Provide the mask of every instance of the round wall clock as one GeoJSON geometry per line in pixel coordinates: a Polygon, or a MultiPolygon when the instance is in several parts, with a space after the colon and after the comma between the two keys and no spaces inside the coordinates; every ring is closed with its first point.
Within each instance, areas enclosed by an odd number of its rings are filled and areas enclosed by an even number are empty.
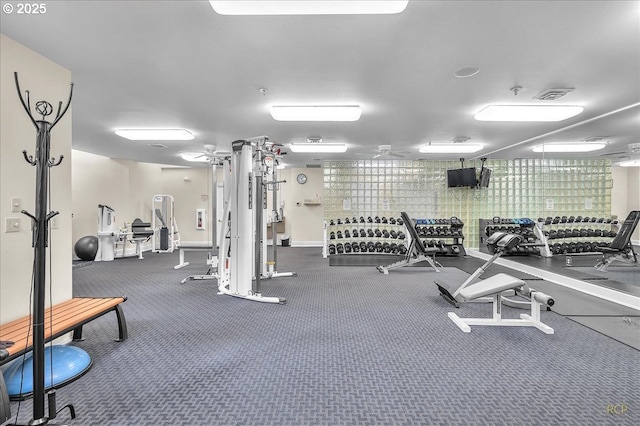
{"type": "Polygon", "coordinates": [[[307,180],[307,176],[305,174],[301,173],[299,174],[298,174],[296,179],[299,184],[305,184],[307,180]]]}

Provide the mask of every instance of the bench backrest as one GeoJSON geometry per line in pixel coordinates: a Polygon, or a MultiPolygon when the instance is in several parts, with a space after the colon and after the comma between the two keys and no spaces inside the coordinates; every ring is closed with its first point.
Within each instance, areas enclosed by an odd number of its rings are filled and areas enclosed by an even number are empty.
{"type": "Polygon", "coordinates": [[[426,250],[419,237],[415,228],[415,225],[412,219],[410,219],[406,212],[401,212],[401,217],[410,236],[413,243],[414,243],[420,254],[426,254],[426,250]]]}
{"type": "Polygon", "coordinates": [[[640,220],[640,211],[631,211],[621,226],[619,231],[616,236],[612,241],[609,248],[620,250],[624,250],[628,245],[630,241],[632,235],[640,220]]]}

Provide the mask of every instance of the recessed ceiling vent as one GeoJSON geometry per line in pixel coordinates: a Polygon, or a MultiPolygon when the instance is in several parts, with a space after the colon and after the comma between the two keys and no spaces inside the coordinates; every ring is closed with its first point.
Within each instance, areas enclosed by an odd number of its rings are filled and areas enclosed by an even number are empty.
{"type": "Polygon", "coordinates": [[[595,137],[590,137],[585,139],[585,142],[592,143],[604,141],[608,139],[609,138],[601,136],[597,136],[595,137]]]}
{"type": "Polygon", "coordinates": [[[633,154],[640,154],[640,143],[631,143],[633,144],[629,144],[628,147],[629,151],[633,154]]]}
{"type": "Polygon", "coordinates": [[[148,145],[154,148],[158,148],[163,149],[168,148],[168,146],[163,144],[157,143],[153,143],[148,145]]]}
{"type": "Polygon", "coordinates": [[[451,140],[452,143],[462,143],[466,142],[471,139],[468,137],[464,137],[464,136],[462,137],[457,137],[451,140]]]}
{"type": "Polygon", "coordinates": [[[320,164],[306,164],[306,167],[309,168],[320,168],[323,166],[320,164]]]}
{"type": "Polygon", "coordinates": [[[554,88],[545,91],[541,93],[534,97],[534,99],[541,100],[556,100],[559,98],[564,96],[574,90],[574,88],[554,88]]]}

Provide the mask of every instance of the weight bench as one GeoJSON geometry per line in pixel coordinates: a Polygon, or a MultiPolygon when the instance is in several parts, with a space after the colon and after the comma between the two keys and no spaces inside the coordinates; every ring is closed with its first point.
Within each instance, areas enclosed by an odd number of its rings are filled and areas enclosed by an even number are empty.
{"type": "Polygon", "coordinates": [[[496,275],[472,285],[466,287],[459,292],[460,297],[467,301],[489,296],[493,297],[493,313],[492,318],[461,318],[453,312],[448,313],[449,318],[463,331],[469,333],[472,325],[499,326],[532,326],[548,334],[554,334],[554,329],[540,321],[540,309],[542,305],[551,306],[555,303],[551,297],[543,293],[528,289],[525,282],[519,279],[503,273],[496,275]],[[531,311],[530,315],[520,314],[520,319],[502,319],[502,293],[508,290],[513,290],[520,296],[530,298],[531,311]]]}
{"type": "Polygon", "coordinates": [[[640,220],[640,211],[631,211],[625,220],[616,236],[608,247],[597,247],[595,251],[602,252],[603,256],[594,267],[598,270],[605,271],[613,262],[617,261],[625,263],[638,265],[638,261],[637,256],[631,243],[631,237],[637,226],[640,220]]]}
{"type": "Polygon", "coordinates": [[[404,259],[391,264],[387,266],[378,266],[377,268],[380,273],[388,274],[390,270],[425,261],[437,272],[441,271],[437,268],[442,266],[433,257],[439,251],[438,248],[426,248],[420,239],[415,228],[415,225],[412,219],[410,219],[406,212],[401,212],[401,216],[405,226],[411,239],[410,244],[404,259]]]}
{"type": "MultiPolygon", "coordinates": [[[[460,293],[467,287],[477,281],[490,265],[494,263],[496,259],[503,255],[522,242],[522,236],[515,234],[509,234],[505,232],[499,231],[493,233],[486,241],[487,248],[493,256],[482,265],[470,276],[463,283],[455,282],[449,282],[443,277],[434,282],[438,288],[442,297],[457,308],[459,308],[461,302],[466,301],[460,293]]],[[[478,301],[491,301],[489,300],[475,300],[478,301]]]]}
{"type": "MultiPolygon", "coordinates": [[[[112,311],[116,313],[118,324],[119,337],[116,341],[125,341],[128,337],[126,320],[120,304],[128,299],[124,297],[94,298],[88,297],[77,297],[55,305],[45,310],[45,322],[44,327],[45,343],[73,331],[73,341],[82,340],[82,329],[83,325],[112,311]]],[[[0,365],[4,364],[32,349],[33,339],[31,315],[0,325],[0,365]]]]}

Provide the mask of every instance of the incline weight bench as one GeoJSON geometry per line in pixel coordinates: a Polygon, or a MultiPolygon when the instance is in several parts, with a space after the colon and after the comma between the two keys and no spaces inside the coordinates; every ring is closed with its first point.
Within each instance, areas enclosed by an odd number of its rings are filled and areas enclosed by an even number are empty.
{"type": "Polygon", "coordinates": [[[463,331],[467,333],[471,331],[470,325],[501,326],[532,326],[548,334],[553,334],[555,330],[540,321],[540,309],[542,305],[552,306],[555,302],[551,297],[543,293],[528,289],[525,282],[509,275],[501,273],[462,289],[459,293],[460,298],[469,301],[488,296],[493,297],[493,313],[492,318],[461,318],[453,312],[448,313],[449,318],[463,331]],[[520,296],[530,298],[531,308],[531,315],[521,314],[519,319],[502,319],[502,292],[513,289],[520,296]]]}
{"type": "Polygon", "coordinates": [[[640,211],[631,211],[625,220],[616,236],[608,247],[597,247],[596,250],[603,253],[602,259],[594,267],[601,271],[605,271],[614,261],[638,265],[637,255],[634,250],[630,240],[632,235],[640,220],[640,211]]]}
{"type": "Polygon", "coordinates": [[[438,248],[425,248],[416,231],[415,225],[406,212],[401,212],[401,216],[405,226],[411,238],[411,242],[404,259],[391,264],[387,266],[377,266],[378,271],[388,275],[390,270],[424,261],[428,262],[431,267],[437,272],[440,272],[438,267],[443,267],[431,257],[439,251],[438,248]]]}
{"type": "MultiPolygon", "coordinates": [[[[478,280],[480,276],[484,273],[489,266],[494,263],[497,258],[508,252],[522,241],[522,236],[515,234],[509,234],[499,231],[494,233],[487,239],[486,244],[489,252],[494,255],[481,266],[467,279],[461,284],[457,283],[447,282],[443,279],[434,282],[438,287],[440,291],[440,295],[451,304],[458,308],[460,303],[466,301],[461,295],[461,291],[478,280]]],[[[477,300],[480,301],[490,301],[488,300],[477,300]]]]}

